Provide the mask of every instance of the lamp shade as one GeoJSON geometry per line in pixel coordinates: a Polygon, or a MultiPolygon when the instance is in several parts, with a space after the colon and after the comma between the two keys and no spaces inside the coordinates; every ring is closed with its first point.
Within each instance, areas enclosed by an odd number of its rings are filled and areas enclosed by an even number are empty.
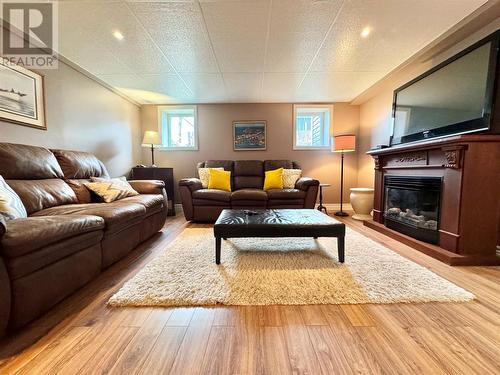
{"type": "Polygon", "coordinates": [[[156,131],[145,131],[142,143],[145,144],[160,145],[161,143],[160,137],[158,132],[156,131]]]}
{"type": "Polygon", "coordinates": [[[350,152],[355,151],[355,135],[338,135],[333,137],[332,152],[350,152]]]}

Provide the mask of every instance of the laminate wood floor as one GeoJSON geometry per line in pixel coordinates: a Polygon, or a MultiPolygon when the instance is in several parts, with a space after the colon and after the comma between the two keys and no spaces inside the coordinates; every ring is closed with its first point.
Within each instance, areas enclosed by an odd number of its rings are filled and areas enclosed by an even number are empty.
{"type": "Polygon", "coordinates": [[[467,303],[447,303],[368,305],[247,306],[202,308],[106,308],[107,299],[180,233],[188,225],[180,215],[168,219],[163,232],[141,246],[128,257],[112,267],[87,286],[19,333],[0,343],[0,374],[278,374],[500,374],[500,267],[449,267],[362,225],[351,218],[344,219],[347,225],[476,294],[477,300],[467,303]]]}

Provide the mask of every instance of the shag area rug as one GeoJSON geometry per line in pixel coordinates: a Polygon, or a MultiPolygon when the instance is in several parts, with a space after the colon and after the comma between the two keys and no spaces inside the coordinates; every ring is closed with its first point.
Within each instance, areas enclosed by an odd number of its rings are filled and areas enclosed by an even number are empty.
{"type": "Polygon", "coordinates": [[[378,243],[348,228],[346,236],[346,258],[344,264],[338,262],[336,238],[279,238],[275,239],[259,238],[228,239],[222,243],[221,266],[214,263],[214,243],[213,230],[208,228],[187,228],[166,249],[120,289],[108,302],[110,306],[163,306],[226,305],[272,305],[390,303],[468,301],[473,299],[474,295],[378,243]]]}

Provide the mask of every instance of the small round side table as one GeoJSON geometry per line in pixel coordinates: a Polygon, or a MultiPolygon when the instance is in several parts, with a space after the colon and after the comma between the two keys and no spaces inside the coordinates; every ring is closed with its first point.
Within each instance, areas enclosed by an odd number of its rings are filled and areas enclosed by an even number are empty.
{"type": "Polygon", "coordinates": [[[325,206],[323,206],[323,197],[322,192],[323,188],[330,187],[331,185],[332,184],[322,183],[319,186],[320,191],[319,192],[319,204],[317,208],[319,211],[323,211],[327,214],[327,210],[325,206]]]}

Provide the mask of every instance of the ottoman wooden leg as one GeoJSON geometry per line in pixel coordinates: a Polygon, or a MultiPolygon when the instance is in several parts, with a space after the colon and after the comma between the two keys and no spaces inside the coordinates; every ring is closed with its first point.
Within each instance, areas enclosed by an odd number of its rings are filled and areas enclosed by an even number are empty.
{"type": "Polygon", "coordinates": [[[338,254],[339,262],[344,263],[345,255],[345,237],[343,236],[337,238],[338,244],[338,254]]]}
{"type": "Polygon", "coordinates": [[[216,254],[215,256],[216,264],[220,264],[221,248],[221,239],[220,237],[216,237],[215,239],[216,243],[216,254]]]}

